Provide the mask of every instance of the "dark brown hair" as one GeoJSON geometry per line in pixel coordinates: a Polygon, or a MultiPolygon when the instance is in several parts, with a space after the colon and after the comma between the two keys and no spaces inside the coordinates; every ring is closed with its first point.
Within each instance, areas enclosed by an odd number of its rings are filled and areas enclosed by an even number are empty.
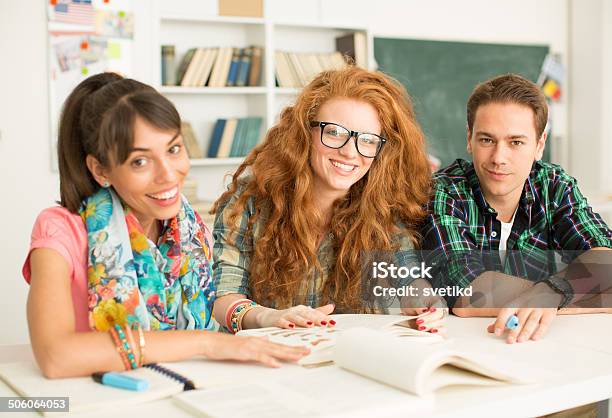
{"type": "Polygon", "coordinates": [[[142,117],[147,123],[162,130],[180,132],[180,117],[173,104],[150,86],[131,79],[124,78],[114,73],[101,73],[87,78],[76,87],[65,101],[59,123],[58,156],[60,179],[60,204],[74,213],[78,212],[83,200],[97,191],[100,186],[94,179],[86,165],[86,155],[93,155],[104,167],[109,167],[111,163],[119,165],[126,161],[133,147],[134,131],[134,124],[136,116],[142,117]]]}
{"type": "Polygon", "coordinates": [[[468,128],[471,134],[473,127],[476,113],[479,107],[492,102],[507,103],[513,103],[527,106],[531,108],[534,113],[535,127],[538,139],[540,138],[545,129],[548,117],[548,106],[544,95],[539,87],[534,83],[521,76],[514,74],[506,74],[490,79],[479,84],[475,87],[468,100],[467,107],[467,118],[468,128]]]}
{"type": "Polygon", "coordinates": [[[371,104],[376,110],[387,142],[365,176],[350,187],[347,195],[334,203],[329,230],[336,237],[334,245],[335,264],[322,290],[322,303],[332,301],[340,308],[350,311],[361,311],[361,252],[373,250],[397,250],[397,234],[403,234],[417,244],[416,227],[426,216],[424,208],[429,196],[431,175],[425,150],[424,136],[416,119],[411,99],[401,84],[380,72],[372,72],[352,66],[341,70],[322,72],[304,88],[295,103],[282,111],[278,123],[270,129],[264,141],[251,152],[235,173],[229,189],[215,202],[214,213],[236,194],[241,183],[245,184],[244,190],[234,202],[226,206],[231,237],[236,230],[249,199],[254,199],[257,214],[249,219],[248,231],[253,232],[256,219],[262,215],[262,208],[269,209],[254,248],[249,269],[249,286],[255,300],[283,308],[308,301],[298,291],[313,267],[318,268],[317,249],[324,221],[314,202],[315,191],[310,156],[312,145],[312,130],[310,123],[324,103],[333,98],[351,98],[371,104]]]}

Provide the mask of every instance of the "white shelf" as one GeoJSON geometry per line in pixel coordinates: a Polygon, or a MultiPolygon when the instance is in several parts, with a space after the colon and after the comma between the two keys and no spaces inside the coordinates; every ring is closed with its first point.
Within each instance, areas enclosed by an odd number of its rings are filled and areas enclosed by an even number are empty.
{"type": "Polygon", "coordinates": [[[263,18],[234,17],[216,16],[201,16],[169,15],[170,14],[160,16],[161,21],[166,22],[177,22],[200,23],[227,24],[234,24],[257,25],[264,25],[265,22],[263,18]]]}
{"type": "Polygon", "coordinates": [[[262,95],[266,94],[266,87],[223,87],[219,88],[213,87],[191,87],[169,86],[160,86],[158,90],[160,93],[169,94],[198,94],[221,95],[244,95],[249,94],[258,95],[262,95]]]}
{"type": "Polygon", "coordinates": [[[193,167],[219,166],[236,166],[242,163],[245,157],[233,157],[231,158],[212,158],[192,159],[190,160],[192,168],[193,167]]]}
{"type": "Polygon", "coordinates": [[[362,27],[355,27],[350,25],[336,24],[318,23],[282,22],[273,22],[272,24],[277,27],[292,28],[318,29],[324,29],[355,31],[367,32],[369,29],[362,27]]]}
{"type": "Polygon", "coordinates": [[[302,89],[303,88],[280,87],[276,87],[274,90],[276,94],[281,95],[296,95],[300,93],[302,89]]]}

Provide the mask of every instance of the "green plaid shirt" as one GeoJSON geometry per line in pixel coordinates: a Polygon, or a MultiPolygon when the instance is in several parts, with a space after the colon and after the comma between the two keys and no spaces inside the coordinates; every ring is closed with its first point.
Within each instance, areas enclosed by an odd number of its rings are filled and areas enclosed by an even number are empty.
{"type": "MultiPolygon", "coordinates": [[[[501,232],[501,223],[497,219],[497,213],[486,201],[472,163],[459,159],[452,164],[436,173],[433,192],[428,207],[430,214],[422,230],[424,256],[428,265],[435,265],[434,287],[458,286],[464,288],[485,271],[499,271],[536,281],[545,279],[556,271],[555,252],[559,253],[564,263],[569,264],[578,253],[595,247],[612,247],[612,232],[598,214],[593,212],[586,199],[579,191],[576,180],[568,175],[560,166],[536,161],[526,181],[507,243],[507,257],[503,265],[498,252],[501,232]]],[[[454,298],[449,298],[450,305],[454,304],[454,298]]]]}
{"type": "MultiPolygon", "coordinates": [[[[229,220],[230,208],[240,195],[241,188],[231,199],[220,206],[215,218],[213,233],[214,240],[213,255],[213,278],[215,285],[217,297],[233,293],[243,294],[250,298],[251,294],[249,283],[250,262],[257,240],[266,222],[265,210],[257,220],[250,234],[247,233],[248,221],[256,212],[253,198],[248,199],[245,209],[238,219],[239,225],[231,234],[229,220]]],[[[318,261],[321,267],[320,272],[313,267],[308,276],[303,278],[301,286],[292,305],[302,304],[313,307],[321,306],[322,290],[326,281],[333,270],[335,265],[334,244],[334,235],[329,232],[323,239],[317,252],[318,261]]],[[[408,265],[412,263],[418,263],[418,258],[412,250],[413,246],[408,236],[398,236],[400,249],[395,255],[395,262],[399,265],[408,265]]],[[[256,302],[268,307],[277,307],[275,300],[256,302]]],[[[341,312],[343,307],[337,307],[337,311],[341,312]]],[[[362,280],[359,276],[352,280],[362,280]]]]}

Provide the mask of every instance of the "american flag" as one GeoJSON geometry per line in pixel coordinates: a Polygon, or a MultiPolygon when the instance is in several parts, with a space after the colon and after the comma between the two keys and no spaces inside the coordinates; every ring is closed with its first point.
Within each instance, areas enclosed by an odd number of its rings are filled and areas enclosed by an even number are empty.
{"type": "Polygon", "coordinates": [[[57,1],[54,7],[54,21],[64,23],[86,25],[94,25],[95,13],[91,0],[57,0],[57,1]]]}

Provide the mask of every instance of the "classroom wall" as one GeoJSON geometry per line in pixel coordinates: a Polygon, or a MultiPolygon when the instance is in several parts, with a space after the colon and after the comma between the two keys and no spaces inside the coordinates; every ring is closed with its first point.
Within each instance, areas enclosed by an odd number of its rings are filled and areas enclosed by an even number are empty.
{"type": "MultiPolygon", "coordinates": [[[[5,197],[0,206],[0,218],[4,220],[3,237],[0,241],[0,330],[0,344],[26,342],[28,338],[25,311],[27,287],[19,273],[28,247],[30,230],[38,212],[49,205],[58,197],[58,175],[50,171],[50,148],[49,143],[46,68],[46,13],[39,0],[24,0],[20,1],[0,0],[0,51],[4,61],[0,68],[0,136],[0,183],[5,197]]],[[[375,35],[432,39],[492,42],[550,44],[552,50],[568,56],[568,0],[518,0],[503,3],[503,7],[496,7],[494,2],[483,0],[432,0],[425,2],[418,0],[378,0],[374,7],[369,0],[269,0],[268,9],[275,18],[286,21],[316,23],[320,21],[333,22],[363,26],[369,25],[375,35]]],[[[152,64],[147,54],[146,14],[136,18],[136,47],[141,59],[136,59],[136,75],[146,81],[150,79],[152,64]]],[[[558,114],[558,133],[565,137],[567,132],[567,119],[565,109],[560,108],[558,114]]],[[[207,0],[197,5],[210,4],[214,10],[214,1],[207,0]]],[[[135,0],[139,11],[143,3],[135,0]]]]}

